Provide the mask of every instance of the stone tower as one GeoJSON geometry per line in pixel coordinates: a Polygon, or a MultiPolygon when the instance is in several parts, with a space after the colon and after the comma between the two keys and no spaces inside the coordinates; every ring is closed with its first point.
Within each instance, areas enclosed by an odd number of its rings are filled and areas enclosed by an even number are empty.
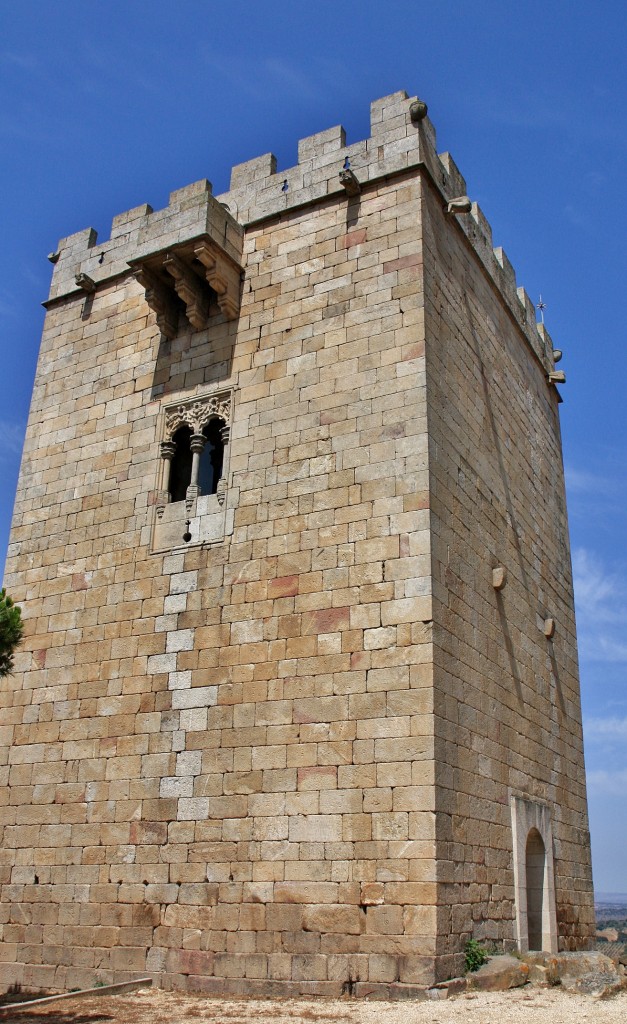
{"type": "Polygon", "coordinates": [[[176,191],[163,211],[142,206],[115,217],[110,238],[99,244],[93,229],[62,239],[57,252],[14,516],[6,584],[23,609],[27,632],[16,675],[1,684],[1,980],[48,988],[68,988],[152,972],[165,984],[219,992],[397,993],[458,973],[469,936],[523,948],[585,948],[593,932],[593,909],[573,599],[553,346],[502,249],[493,249],[490,229],[448,153],[439,156],[424,104],[398,93],[372,103],[371,137],[347,147],[341,126],[299,141],[297,165],[278,174],[271,154],[233,168],[230,192],[214,198],[207,180],[176,191]]]}

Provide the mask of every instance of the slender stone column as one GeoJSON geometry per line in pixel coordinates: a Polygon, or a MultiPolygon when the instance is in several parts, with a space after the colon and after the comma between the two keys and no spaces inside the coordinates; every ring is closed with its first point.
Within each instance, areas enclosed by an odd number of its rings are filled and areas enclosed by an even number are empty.
{"type": "Polygon", "coordinates": [[[206,443],[206,437],[201,433],[193,433],[190,439],[190,446],[192,453],[192,459],[191,480],[186,492],[186,505],[189,510],[200,492],[198,482],[200,459],[201,455],[206,443]]]}
{"type": "Polygon", "coordinates": [[[220,434],[223,445],[223,452],[221,476],[217,484],[216,491],[217,499],[221,507],[224,503],[226,494],[226,477],[225,472],[228,465],[228,447],[230,439],[230,424],[224,423],[220,430],[220,434]]]}
{"type": "Polygon", "coordinates": [[[171,502],[171,497],[169,487],[172,460],[176,451],[176,443],[172,440],[160,442],[160,452],[163,462],[161,472],[161,485],[158,493],[157,508],[157,513],[160,519],[163,516],[165,505],[171,502]]]}

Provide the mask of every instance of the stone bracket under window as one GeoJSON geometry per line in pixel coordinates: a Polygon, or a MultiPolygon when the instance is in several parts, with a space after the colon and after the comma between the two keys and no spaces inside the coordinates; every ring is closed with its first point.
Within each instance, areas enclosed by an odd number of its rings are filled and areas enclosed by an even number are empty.
{"type": "Polygon", "coordinates": [[[156,315],[157,324],[162,334],[171,340],[176,334],[178,329],[179,313],[179,308],[172,300],[170,291],[156,273],[146,265],[141,265],[134,269],[134,276],[145,290],[146,302],[156,315]]]}
{"type": "Polygon", "coordinates": [[[160,458],[159,479],[155,499],[155,518],[153,528],[153,550],[167,550],[187,544],[209,543],[222,539],[229,530],[233,512],[228,510],[227,485],[232,398],[232,391],[223,391],[209,395],[191,398],[164,409],[164,426],[159,449],[160,458]],[[203,488],[201,461],[205,448],[212,449],[212,434],[214,443],[213,452],[219,452],[219,463],[214,464],[212,485],[206,493],[203,488]],[[176,470],[176,459],[186,454],[185,477],[182,481],[180,471],[175,484],[172,477],[176,470]],[[181,445],[185,445],[185,451],[181,453],[181,445]]]}
{"type": "Polygon", "coordinates": [[[206,329],[212,316],[222,314],[228,320],[234,320],[239,316],[241,281],[241,268],[207,234],[128,263],[135,277],[145,290],[146,302],[156,314],[158,326],[164,335],[171,340],[178,334],[181,315],[185,317],[194,330],[206,329]]]}
{"type": "Polygon", "coordinates": [[[198,330],[202,330],[207,324],[211,299],[210,293],[196,272],[179,256],[171,252],[166,254],[163,260],[163,264],[173,279],[174,289],[185,306],[187,318],[192,326],[198,330]]]}

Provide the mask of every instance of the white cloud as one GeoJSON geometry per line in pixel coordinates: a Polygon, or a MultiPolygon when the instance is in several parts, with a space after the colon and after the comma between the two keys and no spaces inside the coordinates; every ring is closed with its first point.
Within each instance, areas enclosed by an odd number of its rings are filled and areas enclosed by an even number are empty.
{"type": "Polygon", "coordinates": [[[299,95],[305,98],[312,98],[316,96],[316,80],[305,74],[302,68],[289,63],[283,59],[269,58],[263,64],[266,74],[277,83],[279,88],[289,90],[291,94],[299,95]]]}
{"type": "Polygon", "coordinates": [[[604,618],[609,610],[606,606],[607,601],[616,599],[622,589],[620,580],[606,573],[599,559],[591,552],[583,548],[578,548],[573,551],[573,571],[575,591],[577,603],[581,610],[587,615],[600,615],[604,618]]]}
{"type": "Polygon", "coordinates": [[[288,95],[292,101],[296,97],[306,100],[318,99],[323,91],[342,78],[343,68],[337,61],[325,58],[315,58],[308,62],[306,67],[301,63],[281,57],[269,56],[259,59],[253,66],[248,57],[231,52],[226,56],[219,48],[203,43],[199,48],[199,54],[203,63],[216,77],[220,83],[228,82],[239,93],[257,97],[262,93],[266,96],[288,95]]]}
{"type": "Polygon", "coordinates": [[[18,312],[18,307],[14,297],[10,296],[8,291],[0,288],[0,316],[7,318],[17,318],[18,312]]]}
{"type": "Polygon", "coordinates": [[[617,771],[597,770],[587,772],[587,781],[588,793],[592,795],[604,795],[625,796],[627,793],[627,769],[617,771]]]}
{"type": "Polygon", "coordinates": [[[24,425],[20,423],[16,423],[0,420],[0,462],[5,462],[20,456],[22,451],[24,435],[24,425]]]}
{"type": "Polygon", "coordinates": [[[627,634],[627,580],[619,571],[610,573],[596,554],[584,548],[578,548],[573,553],[573,574],[579,638],[579,647],[582,661],[613,663],[627,663],[627,642],[624,638],[627,634]]]}
{"type": "Polygon", "coordinates": [[[627,498],[627,464],[624,451],[614,449],[608,444],[595,460],[595,467],[602,467],[591,471],[569,464],[565,465],[565,474],[569,513],[571,520],[578,523],[579,530],[590,528],[591,523],[595,525],[595,529],[608,538],[616,532],[617,526],[624,523],[624,511],[627,498]]]}
{"type": "MultiPolygon", "coordinates": [[[[523,106],[518,102],[513,101],[507,93],[502,91],[500,96],[493,92],[488,96],[483,89],[474,89],[474,107],[480,106],[486,119],[506,125],[512,129],[518,128],[532,132],[536,139],[541,132],[551,132],[556,137],[560,135],[574,142],[578,142],[577,133],[578,116],[572,95],[568,100],[555,103],[547,103],[537,87],[535,92],[529,91],[527,98],[528,102],[523,106]]],[[[599,144],[623,148],[624,142],[622,136],[618,137],[610,107],[610,115],[603,120],[597,117],[591,119],[590,138],[599,144]]],[[[471,96],[467,94],[467,102],[472,103],[471,96]]]]}
{"type": "Polygon", "coordinates": [[[594,717],[585,719],[584,726],[584,730],[586,738],[601,738],[610,740],[615,739],[623,739],[627,740],[627,717],[623,718],[613,717],[594,717]]]}
{"type": "Polygon", "coordinates": [[[574,226],[580,228],[587,230],[594,229],[596,225],[594,217],[583,212],[581,207],[570,204],[566,204],[563,209],[564,216],[567,221],[574,226]]]}
{"type": "Polygon", "coordinates": [[[32,53],[21,53],[5,50],[0,53],[0,59],[5,63],[11,64],[20,69],[26,71],[35,71],[38,67],[38,62],[32,53]]]}
{"type": "Polygon", "coordinates": [[[609,496],[615,495],[619,481],[575,467],[571,464],[566,464],[564,468],[567,490],[570,495],[597,495],[601,494],[609,496]]]}
{"type": "Polygon", "coordinates": [[[627,643],[615,640],[606,636],[600,636],[598,639],[598,656],[596,660],[600,660],[608,662],[627,663],[627,643]]]}

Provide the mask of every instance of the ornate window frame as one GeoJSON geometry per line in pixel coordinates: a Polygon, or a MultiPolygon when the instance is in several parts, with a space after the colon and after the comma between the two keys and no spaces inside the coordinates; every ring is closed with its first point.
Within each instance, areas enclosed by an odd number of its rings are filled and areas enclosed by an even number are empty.
{"type": "Polygon", "coordinates": [[[228,529],[228,482],[231,426],[234,394],[233,388],[229,387],[204,394],[196,394],[187,398],[180,398],[162,408],[161,440],[159,444],[160,462],[158,473],[151,547],[154,552],[209,543],[223,539],[228,529]],[[200,458],[207,439],[203,432],[208,423],[216,418],[222,421],[221,436],[223,447],[222,471],[215,494],[201,495],[198,480],[200,458]],[[175,434],[184,425],[191,431],[190,444],[192,455],[191,478],[183,501],[172,502],[169,488],[171,467],[176,450],[175,434]]]}

